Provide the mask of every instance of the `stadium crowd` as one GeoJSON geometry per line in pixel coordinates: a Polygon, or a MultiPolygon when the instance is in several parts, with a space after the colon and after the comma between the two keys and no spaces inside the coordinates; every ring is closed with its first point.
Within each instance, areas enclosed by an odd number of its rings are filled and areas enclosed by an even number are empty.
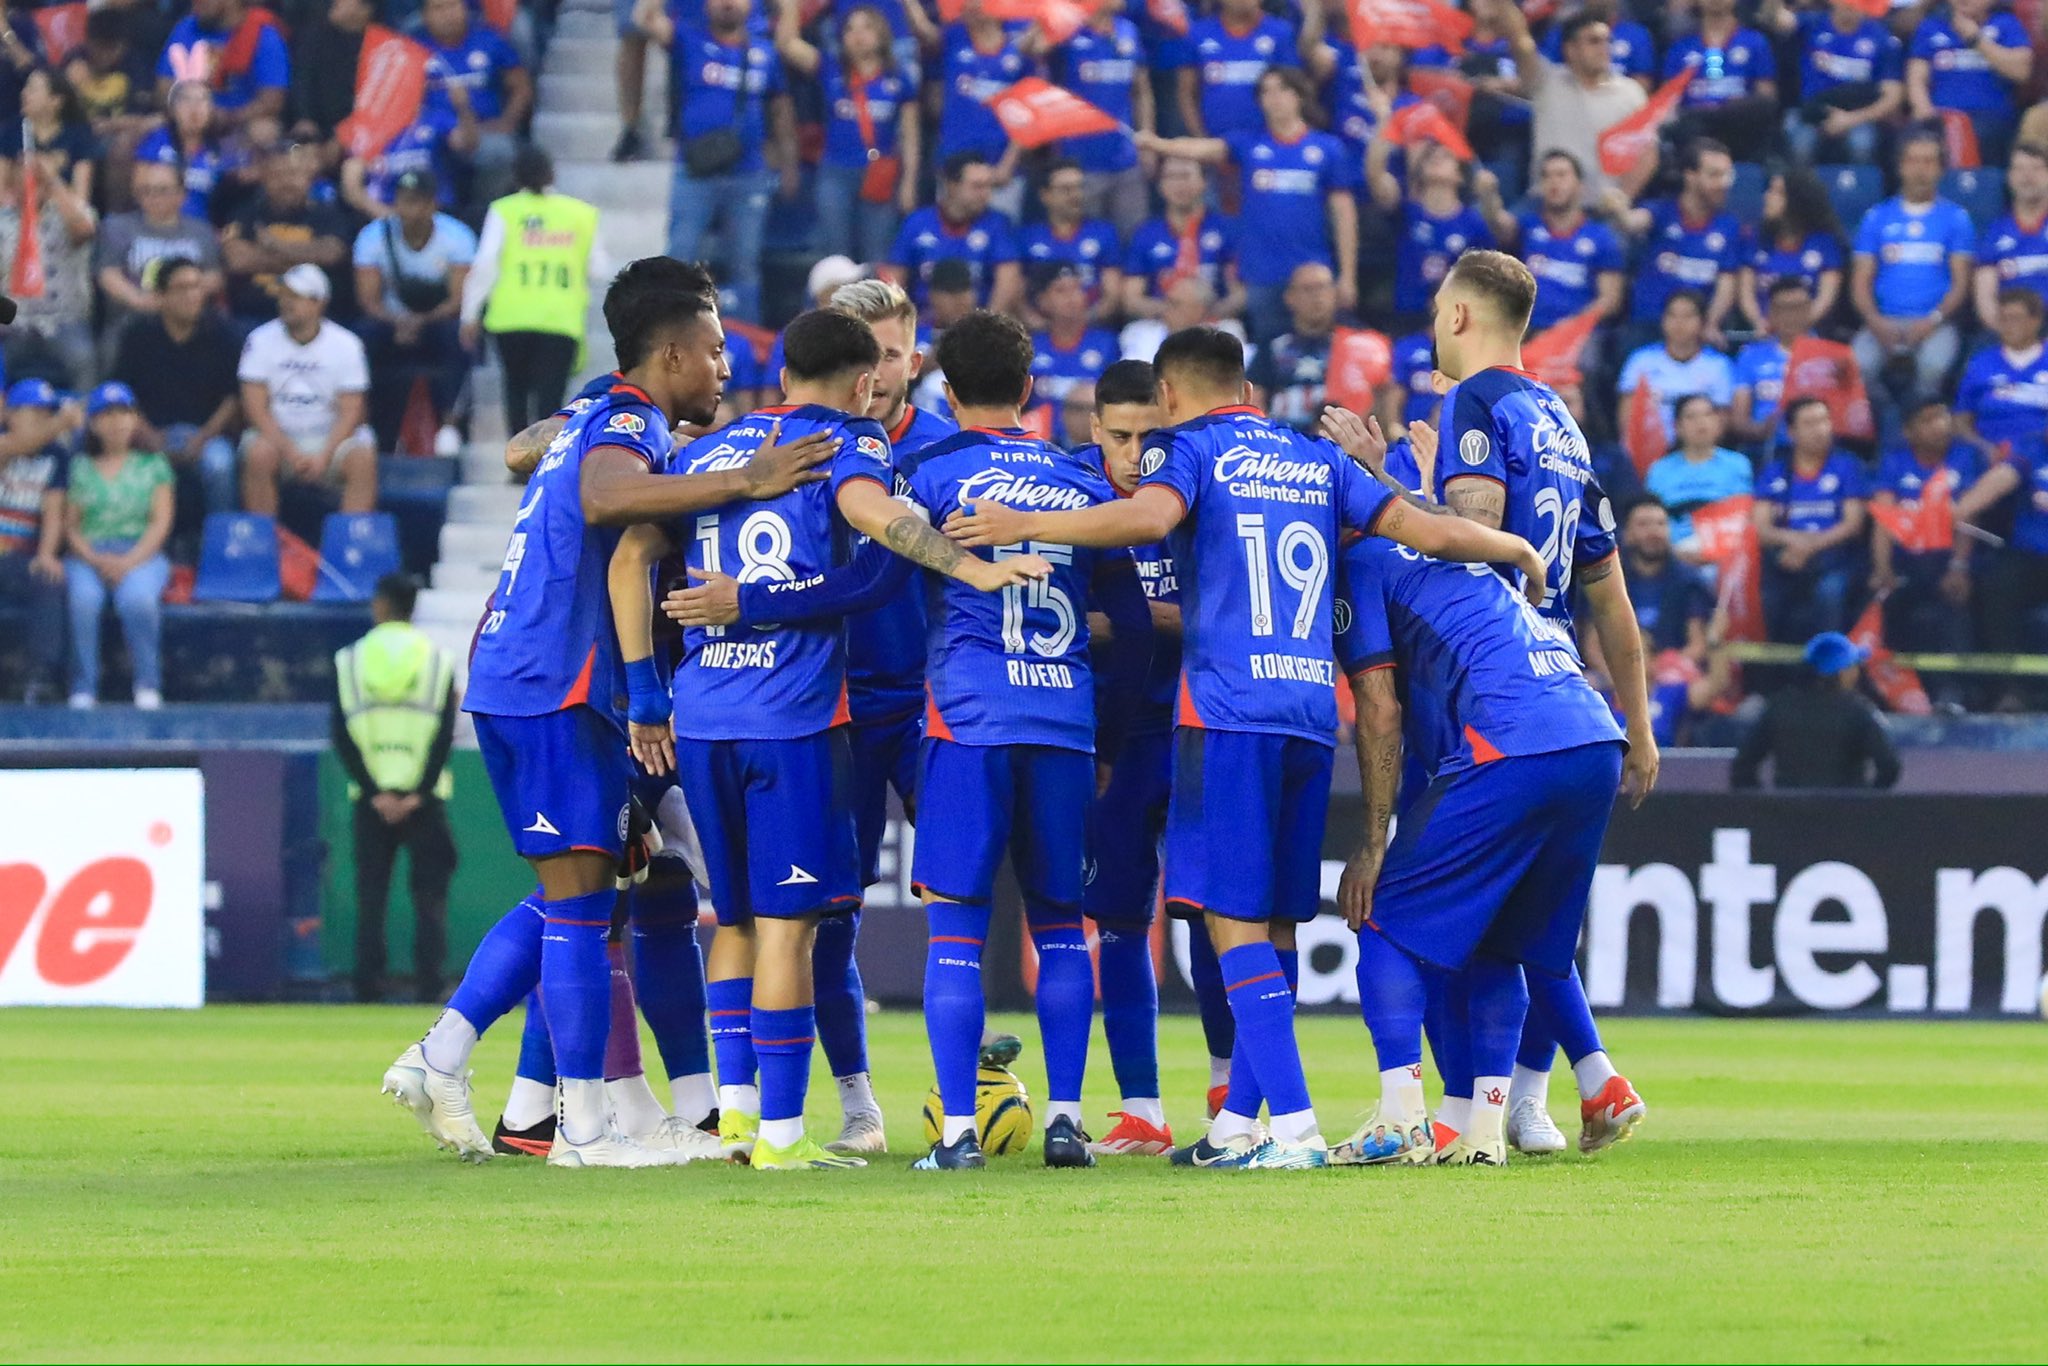
{"type": "MultiPolygon", "coordinates": [[[[927,340],[977,304],[1015,313],[1036,336],[1038,430],[1080,444],[1097,375],[1195,321],[1241,329],[1261,405],[1307,429],[1329,401],[1375,411],[1393,436],[1439,409],[1425,319],[1434,287],[1461,251],[1495,245],[1521,256],[1541,282],[1532,331],[1585,322],[1563,386],[1622,516],[1630,579],[1669,685],[1704,707],[1730,686],[1717,650],[1732,611],[1709,513],[1746,494],[1761,561],[1760,632],[1781,643],[1849,627],[1877,600],[1894,649],[2038,650],[2048,591],[2048,123],[2041,15],[1979,0],[1622,3],[1246,0],[947,1],[617,0],[620,176],[675,137],[668,251],[717,262],[737,345],[724,416],[777,397],[778,365],[762,262],[802,224],[813,296],[873,272],[909,288],[927,340]],[[1082,97],[1120,126],[1027,149],[984,100],[1031,76],[1082,97]],[[1602,140],[1665,89],[1676,105],[1657,137],[1623,156],[1602,140]],[[1918,514],[1933,483],[1966,530],[1920,540],[1918,514]],[[665,91],[641,79],[649,45],[670,55],[665,91]],[[1419,45],[1418,10],[1445,44],[1419,45]]],[[[458,0],[278,4],[201,0],[183,17],[144,1],[95,6],[62,51],[29,9],[0,26],[0,153],[17,153],[0,191],[0,259],[19,266],[23,219],[34,221],[45,283],[7,334],[8,424],[0,449],[0,594],[59,614],[66,580],[74,622],[92,621],[137,550],[187,552],[198,510],[275,510],[279,483],[332,483],[344,509],[376,504],[375,452],[394,450],[417,379],[426,381],[444,451],[458,443],[458,394],[477,351],[460,302],[486,204],[511,187],[550,14],[523,8],[509,36],[458,0]],[[186,491],[168,536],[136,529],[94,552],[61,497],[85,416],[66,393],[133,410],[136,459],[106,478],[133,487],[177,479],[186,491]],[[420,117],[372,156],[347,153],[357,53],[373,24],[413,31],[433,54],[420,117]],[[320,402],[294,415],[298,362],[318,356],[320,402]]],[[[1941,701],[2016,706],[2017,695],[1990,686],[1941,701]]],[[[918,401],[941,401],[929,367],[918,401]]]]}

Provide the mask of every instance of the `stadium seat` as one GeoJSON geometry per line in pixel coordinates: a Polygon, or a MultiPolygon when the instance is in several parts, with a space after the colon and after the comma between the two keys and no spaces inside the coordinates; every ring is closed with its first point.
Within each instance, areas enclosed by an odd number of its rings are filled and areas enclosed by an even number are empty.
{"type": "Polygon", "coordinates": [[[1860,220],[1883,198],[1883,174],[1878,166],[1864,164],[1821,165],[1815,169],[1826,187],[1842,227],[1853,241],[1860,220]]]}
{"type": "Polygon", "coordinates": [[[318,602],[361,602],[369,599],[379,578],[399,570],[401,562],[395,518],[387,512],[335,513],[325,518],[320,543],[320,576],[311,600],[318,602]]]}
{"type": "Polygon", "coordinates": [[[1764,195],[1769,181],[1769,172],[1759,163],[1735,162],[1734,173],[1725,208],[1740,224],[1753,227],[1761,221],[1764,195]]]}
{"type": "Polygon", "coordinates": [[[1974,225],[1982,232],[2003,215],[2006,205],[2004,172],[1996,168],[1986,167],[1978,169],[1948,171],[1943,177],[1940,194],[1960,204],[1968,213],[1974,225]]]}
{"type": "Polygon", "coordinates": [[[247,513],[217,513],[207,516],[203,525],[199,563],[193,594],[194,602],[231,602],[274,603],[281,595],[280,552],[277,524],[272,517],[247,513]]]}

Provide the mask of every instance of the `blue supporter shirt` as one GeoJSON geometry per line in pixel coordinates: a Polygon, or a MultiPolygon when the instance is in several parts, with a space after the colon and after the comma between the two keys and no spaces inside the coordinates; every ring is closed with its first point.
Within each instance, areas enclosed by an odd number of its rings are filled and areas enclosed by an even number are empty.
{"type": "Polygon", "coordinates": [[[1540,611],[1569,623],[1574,566],[1584,569],[1615,555],[1614,513],[1594,474],[1589,446],[1561,398],[1549,387],[1522,371],[1491,367],[1457,384],[1447,398],[1435,474],[1437,501],[1441,503],[1452,480],[1477,476],[1502,484],[1507,496],[1503,528],[1534,545],[1546,566],[1546,590],[1540,611]]]}
{"type": "Polygon", "coordinates": [[[1520,214],[1519,254],[1536,279],[1537,289],[1530,330],[1541,331],[1584,311],[1596,301],[1599,275],[1604,272],[1620,272],[1626,269],[1626,253],[1619,239],[1607,224],[1582,213],[1568,232],[1553,232],[1540,212],[1530,211],[1520,214]]]}
{"type": "Polygon", "coordinates": [[[1331,443],[1268,420],[1251,407],[1229,407],[1145,437],[1142,484],[1171,490],[1188,511],[1167,542],[1177,568],[1183,611],[1183,674],[1176,722],[1182,726],[1297,736],[1322,745],[1333,746],[1337,726],[1332,615],[1334,558],[1342,528],[1370,532],[1394,496],[1331,443]]]}
{"type": "Polygon", "coordinates": [[[738,45],[718,42],[708,29],[695,23],[678,26],[671,51],[671,92],[680,102],[678,158],[686,141],[719,130],[737,131],[743,151],[733,173],[757,172],[765,168],[764,150],[767,138],[766,101],[785,90],[782,66],[770,39],[750,31],[738,45]]]}
{"type": "Polygon", "coordinates": [[[822,164],[844,169],[863,169],[869,162],[868,150],[871,145],[878,156],[896,156],[901,110],[916,103],[918,87],[901,69],[886,69],[872,77],[863,77],[847,69],[839,60],[827,55],[821,65],[825,118],[822,164]],[[869,131],[863,136],[860,105],[864,98],[869,131]]]}
{"type": "MultiPolygon", "coordinates": [[[[1098,566],[1129,553],[1036,543],[975,551],[986,559],[1030,551],[1052,561],[1054,574],[1044,582],[985,594],[953,579],[927,574],[927,737],[983,746],[1030,744],[1093,752],[1095,719],[1086,607],[1098,566]]],[[[910,498],[939,526],[960,506],[984,500],[1034,511],[1076,510],[1111,501],[1116,495],[1098,465],[1023,432],[968,429],[944,438],[901,462],[910,498]]]]}
{"type": "MultiPolygon", "coordinates": [[[[282,32],[274,23],[263,26],[247,69],[211,82],[214,105],[223,112],[244,110],[262,91],[289,87],[291,74],[289,51],[282,32]]],[[[234,37],[234,29],[210,29],[202,26],[194,15],[188,14],[171,29],[155,70],[160,79],[173,80],[179,73],[172,63],[172,51],[181,49],[189,54],[203,45],[208,51],[210,69],[218,70],[234,37]]]]}
{"type": "MultiPolygon", "coordinates": [[[[894,718],[916,710],[923,704],[926,624],[923,586],[914,580],[907,589],[880,606],[847,618],[847,669],[851,715],[856,722],[894,718]]],[[[911,406],[895,429],[887,433],[898,468],[931,445],[958,432],[959,428],[950,420],[911,406]]]]}
{"type": "Polygon", "coordinates": [[[1227,140],[1242,179],[1241,219],[1257,229],[1242,236],[1239,247],[1239,274],[1247,285],[1284,286],[1297,266],[1312,261],[1337,269],[1327,216],[1327,197],[1333,192],[1354,193],[1358,172],[1343,142],[1329,134],[1311,130],[1292,143],[1283,142],[1264,132],[1231,135],[1227,140]]]}
{"type": "Polygon", "coordinates": [[[1009,139],[1002,123],[984,101],[1026,76],[1036,74],[1036,64],[1019,51],[1018,40],[1028,25],[1005,24],[1003,43],[989,53],[977,48],[965,24],[949,25],[941,35],[943,98],[934,157],[938,162],[961,151],[977,151],[994,162],[1008,150],[1009,139]]]}
{"type": "Polygon", "coordinates": [[[1736,389],[1749,388],[1752,394],[1752,418],[1759,423],[1770,421],[1776,413],[1782,397],[1786,370],[1790,352],[1774,338],[1765,336],[1744,346],[1737,355],[1734,366],[1734,385],[1736,389]]]}
{"type": "Polygon", "coordinates": [[[397,180],[407,173],[423,173],[432,176],[437,187],[436,203],[445,209],[454,207],[455,178],[448,157],[447,137],[454,125],[440,123],[423,111],[420,119],[392,139],[368,168],[365,187],[370,197],[378,203],[388,205],[392,202],[397,180]]]}
{"type": "MultiPolygon", "coordinates": [[[[1756,476],[1755,495],[1759,501],[1775,504],[1780,509],[1779,524],[1790,531],[1823,532],[1843,521],[1848,501],[1868,497],[1867,475],[1861,463],[1845,453],[1835,450],[1813,473],[1802,473],[1789,458],[1772,462],[1756,476]]],[[[1849,562],[1858,551],[1854,545],[1836,545],[1810,564],[1812,568],[1837,568],[1849,562]]]]}
{"type": "MultiPolygon", "coordinates": [[[[2016,113],[2012,85],[1994,72],[1976,45],[1962,42],[1954,30],[1950,13],[1939,9],[1921,22],[1912,37],[1909,56],[1929,62],[1929,97],[1935,108],[1987,115],[2000,125],[2011,123],[2016,113]]],[[[2023,23],[2003,8],[1988,15],[1981,26],[1999,47],[2026,49],[2031,45],[2023,23]]]]}
{"type": "MultiPolygon", "coordinates": [[[[1117,17],[1108,35],[1091,26],[1082,27],[1056,54],[1060,84],[1129,128],[1134,127],[1133,90],[1139,80],[1151,80],[1138,27],[1129,18],[1117,17]]],[[[1120,129],[1064,140],[1059,144],[1062,154],[1075,160],[1085,172],[1101,174],[1121,172],[1137,164],[1137,149],[1132,135],[1120,129]]]]}
{"type": "Polygon", "coordinates": [[[1966,212],[1954,202],[1940,197],[1928,204],[1913,206],[1896,197],[1883,201],[1864,217],[1855,238],[1855,254],[1875,258],[1876,268],[1872,288],[1881,315],[1893,318],[1917,318],[1929,314],[1949,291],[1951,254],[1973,255],[1977,235],[1966,212]]]}
{"type": "Polygon", "coordinates": [[[1675,433],[1675,417],[1677,401],[1694,394],[1704,394],[1725,409],[1732,401],[1735,380],[1734,367],[1723,353],[1705,347],[1688,361],[1678,361],[1662,343],[1641,348],[1625,360],[1617,385],[1617,393],[1625,398],[1633,395],[1642,381],[1647,380],[1660,402],[1667,440],[1675,433]]]}
{"type": "Polygon", "coordinates": [[[1146,220],[1135,229],[1123,264],[1126,274],[1145,278],[1149,297],[1159,298],[1184,274],[1199,275],[1218,299],[1228,290],[1226,267],[1234,262],[1237,252],[1237,228],[1235,220],[1204,210],[1191,218],[1183,230],[1177,231],[1165,215],[1146,220]]]}
{"type": "MultiPolygon", "coordinates": [[[[1893,447],[1884,453],[1871,486],[1871,493],[1889,493],[1908,514],[1917,511],[1926,485],[1938,471],[1946,470],[1949,476],[1949,496],[1952,502],[1967,491],[1984,472],[1984,460],[1977,448],[1957,439],[1934,467],[1923,465],[1908,446],[1893,447]]],[[[1928,557],[1946,560],[1951,553],[1945,549],[1918,553],[1928,557]]],[[[1894,558],[1913,559],[1916,553],[1895,545],[1894,558]]]]}
{"type": "Polygon", "coordinates": [[[1104,368],[1119,359],[1119,344],[1115,333],[1095,328],[1085,328],[1073,337],[1061,339],[1049,331],[1040,331],[1033,336],[1035,354],[1032,366],[1034,398],[1061,403],[1077,386],[1095,383],[1104,368]]]}
{"type": "Polygon", "coordinates": [[[2032,555],[2048,555],[2048,454],[2037,453],[2014,456],[2011,464],[2022,480],[2017,496],[2017,508],[2009,542],[2013,549],[2032,555]]]}
{"type": "Polygon", "coordinates": [[[1837,29],[1827,11],[1810,11],[1798,14],[1797,35],[1800,48],[1800,99],[1809,102],[1839,87],[1903,80],[1903,50],[1900,41],[1877,19],[1865,18],[1846,35],[1837,29]]]}
{"type": "Polygon", "coordinates": [[[1402,422],[1409,424],[1419,421],[1431,421],[1440,401],[1433,382],[1435,354],[1433,336],[1427,332],[1418,332],[1397,339],[1393,346],[1392,373],[1404,393],[1402,422]]]}
{"type": "Polygon", "coordinates": [[[1078,273],[1091,305],[1101,296],[1101,271],[1105,268],[1120,269],[1122,257],[1117,231],[1108,221],[1091,219],[1082,222],[1071,234],[1062,235],[1045,222],[1029,224],[1022,231],[1022,255],[1027,267],[1044,263],[1061,263],[1073,266],[1078,273]]]}
{"type": "Polygon", "coordinates": [[[1708,45],[1697,31],[1679,35],[1666,51],[1662,66],[1662,79],[1670,80],[1691,67],[1696,73],[1681,99],[1681,109],[1709,109],[1756,95],[1758,82],[1775,80],[1777,73],[1775,51],[1764,35],[1746,27],[1738,27],[1725,45],[1708,45]]]}
{"type": "Polygon", "coordinates": [[[1453,213],[1441,217],[1428,213],[1418,200],[1404,198],[1399,209],[1393,299],[1396,313],[1415,315],[1426,313],[1438,287],[1454,262],[1466,251],[1493,249],[1496,241],[1483,216],[1469,204],[1461,204],[1453,213]]]}
{"type": "Polygon", "coordinates": [[[158,128],[146,136],[137,147],[136,158],[137,162],[153,162],[180,168],[184,190],[183,213],[202,222],[210,222],[212,217],[211,200],[225,170],[225,160],[217,147],[208,144],[190,158],[184,157],[168,128],[158,128]]]}
{"type": "Polygon", "coordinates": [[[1295,31],[1291,23],[1267,14],[1248,30],[1233,31],[1221,17],[1199,18],[1191,22],[1187,38],[1200,79],[1200,110],[1206,136],[1227,138],[1234,134],[1255,134],[1265,129],[1255,90],[1260,77],[1269,66],[1299,66],[1295,31]]]}
{"type": "Polygon", "coordinates": [[[1644,236],[1643,258],[1634,285],[1631,319],[1643,323],[1657,323],[1670,296],[1681,291],[1694,291],[1710,299],[1722,274],[1734,275],[1741,263],[1742,228],[1725,210],[1700,223],[1685,219],[1677,198],[1659,199],[1645,206],[1652,220],[1644,236]]]}
{"type": "Polygon", "coordinates": [[[1800,279],[1811,293],[1817,291],[1821,276],[1826,271],[1843,269],[1842,245],[1831,233],[1817,232],[1809,234],[1798,244],[1788,247],[1775,240],[1765,241],[1750,238],[1747,262],[1757,276],[1756,292],[1758,299],[1767,305],[1771,289],[1779,279],[1800,279]]]}
{"type": "MultiPolygon", "coordinates": [[[[1632,78],[1646,79],[1654,76],[1657,69],[1654,42],[1646,27],[1630,19],[1618,18],[1611,23],[1610,55],[1613,68],[1632,78]]],[[[1541,44],[1541,52],[1553,62],[1562,65],[1563,59],[1561,27],[1553,24],[1546,33],[1541,44]]]]}
{"type": "Polygon", "coordinates": [[[1992,225],[1983,235],[1977,250],[1977,264],[1991,266],[1996,270],[2000,286],[2014,285],[2026,288],[2048,300],[2048,216],[2029,225],[2021,223],[2014,214],[2008,213],[1992,225]]]}
{"type": "Polygon", "coordinates": [[[967,263],[974,281],[977,304],[987,306],[997,266],[1019,260],[1014,231],[1010,219],[992,208],[970,224],[953,224],[947,220],[936,205],[920,208],[904,219],[888,262],[909,272],[908,291],[921,310],[928,302],[928,284],[932,266],[942,259],[960,259],[967,263]]]}
{"type": "Polygon", "coordinates": [[[587,704],[624,732],[625,688],[607,582],[610,562],[622,529],[589,524],[584,519],[580,487],[583,464],[594,450],[622,448],[657,472],[665,470],[672,447],[668,421],[643,391],[613,376],[605,394],[574,415],[548,448],[527,485],[509,537],[504,562],[472,654],[463,708],[473,714],[536,717],[587,704]]]}
{"type": "Polygon", "coordinates": [[[1411,706],[1419,693],[1437,714],[1421,727],[1439,738],[1432,742],[1433,776],[1459,772],[1494,758],[1543,754],[1624,739],[1611,710],[1585,679],[1569,621],[1547,617],[1529,607],[1516,590],[1485,566],[1445,563],[1385,540],[1363,538],[1345,547],[1340,560],[1341,592],[1347,601],[1349,626],[1336,647],[1348,674],[1389,666],[1409,688],[1411,706]]]}
{"type": "Polygon", "coordinates": [[[1962,373],[1954,405],[1957,412],[1972,415],[1979,435],[1994,443],[2008,443],[2015,452],[2041,448],[2048,440],[2048,350],[2037,344],[2019,360],[1997,343],[1983,348],[1971,356],[1962,373]]]}
{"type": "MultiPolygon", "coordinates": [[[[1322,92],[1332,131],[1344,141],[1355,162],[1361,165],[1379,123],[1367,94],[1373,83],[1354,46],[1333,37],[1329,43],[1336,57],[1333,73],[1322,92]]],[[[1393,91],[1390,112],[1395,114],[1421,101],[1420,97],[1404,87],[1393,91]]],[[[1397,147],[1389,157],[1389,172],[1405,183],[1406,151],[1397,147]]]]}
{"type": "Polygon", "coordinates": [[[472,23],[461,40],[444,48],[423,33],[419,39],[428,49],[426,94],[423,109],[453,125],[456,115],[447,92],[452,84],[465,88],[475,118],[482,123],[499,118],[503,111],[506,73],[522,68],[523,63],[509,42],[486,24],[472,23]]]}
{"type": "MultiPolygon", "coordinates": [[[[779,423],[785,442],[823,431],[842,441],[826,478],[765,501],[741,501],[678,523],[669,530],[671,543],[683,549],[688,569],[730,575],[744,583],[805,583],[851,561],[856,536],[837,511],[836,495],[847,482],[864,478],[892,490],[895,476],[889,444],[878,422],[816,405],[762,409],[673,453],[669,472],[688,476],[739,468],[749,463],[779,423]]],[[[844,625],[836,618],[787,624],[686,628],[683,658],[673,677],[676,735],[698,740],[791,739],[815,735],[849,719],[844,625]]]]}

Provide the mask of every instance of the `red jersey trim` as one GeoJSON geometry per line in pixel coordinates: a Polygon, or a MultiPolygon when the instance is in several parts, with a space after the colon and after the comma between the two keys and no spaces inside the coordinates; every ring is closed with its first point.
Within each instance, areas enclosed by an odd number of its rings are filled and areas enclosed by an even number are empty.
{"type": "Polygon", "coordinates": [[[1464,731],[1464,736],[1471,746],[1475,765],[1483,765],[1505,757],[1501,751],[1469,724],[1464,731]]]}
{"type": "Polygon", "coordinates": [[[1255,405],[1247,404],[1229,405],[1210,410],[1207,416],[1228,415],[1249,415],[1261,417],[1266,417],[1264,411],[1255,405]]]}
{"type": "Polygon", "coordinates": [[[925,733],[927,737],[950,741],[955,739],[943,715],[938,708],[928,680],[926,686],[927,709],[925,720],[925,733]]]}
{"type": "Polygon", "coordinates": [[[594,644],[589,650],[578,674],[557,710],[565,710],[569,707],[588,704],[591,678],[596,654],[596,648],[594,644]]]}
{"type": "Polygon", "coordinates": [[[1176,721],[1178,725],[1194,728],[1205,728],[1205,723],[1196,709],[1184,670],[1180,677],[1179,684],[1176,721]]]}

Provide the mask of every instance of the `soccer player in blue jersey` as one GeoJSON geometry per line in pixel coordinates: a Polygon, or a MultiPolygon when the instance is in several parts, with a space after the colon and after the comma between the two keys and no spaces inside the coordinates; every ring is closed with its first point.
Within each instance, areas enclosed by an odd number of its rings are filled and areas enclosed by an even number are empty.
{"type": "Polygon", "coordinates": [[[1336,726],[1332,640],[1332,566],[1341,527],[1377,534],[1445,558],[1499,563],[1523,570],[1540,593],[1543,564],[1526,540],[1430,511],[1384,487],[1328,441],[1274,423],[1248,405],[1242,342],[1214,328],[1194,327],[1169,336],[1153,362],[1169,428],[1145,438],[1139,489],[1129,498],[1083,510],[1025,511],[980,501],[947,525],[955,539],[978,546],[1036,540],[1079,545],[1169,544],[1179,577],[1184,631],[1173,784],[1165,837],[1166,903],[1205,915],[1237,1025],[1229,1096],[1202,1139],[1172,1155],[1178,1164],[1211,1167],[1302,1168],[1327,1165],[1293,1030],[1295,926],[1320,910],[1320,853],[1336,726]],[[1271,1111],[1271,1137],[1257,1133],[1260,1105],[1271,1111]]]}
{"type": "MultiPolygon", "coordinates": [[[[1627,722],[1629,750],[1624,770],[1624,788],[1638,804],[1654,785],[1660,759],[1651,727],[1640,632],[1618,568],[1612,509],[1592,474],[1588,445],[1559,396],[1520,368],[1520,347],[1537,289],[1528,267],[1501,252],[1476,252],[1461,258],[1437,294],[1434,329],[1439,368],[1457,383],[1445,400],[1436,482],[1440,500],[1457,515],[1517,532],[1537,545],[1545,566],[1542,614],[1570,625],[1572,592],[1578,591],[1590,613],[1627,722]]],[[[1521,1149],[1555,1151],[1564,1147],[1544,1108],[1549,1065],[1560,1041],[1571,1059],[1582,1097],[1581,1149],[1590,1152],[1625,1137],[1645,1112],[1641,1099],[1607,1059],[1575,968],[1562,980],[1540,975],[1531,982],[1533,1002],[1512,1105],[1514,1138],[1529,1130],[1521,1149]]]]}
{"type": "Polygon", "coordinates": [[[1362,846],[1340,879],[1339,904],[1359,938],[1361,1006],[1373,1038],[1385,1090],[1379,1109],[1348,1146],[1365,1146],[1372,1160],[1430,1161],[1428,1143],[1374,1141],[1379,1132],[1428,1136],[1419,1071],[1429,976],[1461,979],[1474,1084],[1469,1127],[1441,1158],[1446,1164],[1505,1165],[1504,1104],[1529,997],[1523,975],[1561,977],[1572,965],[1587,895],[1622,768],[1621,736],[1605,703],[1584,680],[1568,621],[1534,610],[1495,574],[1418,555],[1373,538],[1349,545],[1338,561],[1349,627],[1336,645],[1358,701],[1358,744],[1365,800],[1362,846]],[[1385,841],[1400,779],[1404,688],[1427,713],[1416,722],[1436,767],[1427,792],[1406,811],[1391,851],[1385,841]]]}
{"type": "Polygon", "coordinates": [[[567,423],[533,474],[474,653],[465,708],[475,715],[480,748],[516,850],[536,868],[541,897],[521,902],[485,936],[453,998],[432,1029],[385,1072],[384,1085],[439,1144],[475,1161],[491,1153],[469,1105],[466,1063],[479,1034],[540,984],[546,998],[561,1099],[550,1165],[667,1165],[680,1155],[648,1150],[609,1124],[602,1075],[611,997],[605,948],[625,827],[630,771],[620,713],[625,690],[604,582],[620,527],[778,494],[821,477],[811,469],[830,452],[827,435],[779,446],[751,466],[678,479],[655,473],[667,459],[671,421],[708,421],[728,373],[711,280],[701,267],[648,257],[625,268],[606,293],[605,314],[620,361],[620,383],[567,423]]]}
{"type": "MultiPolygon", "coordinates": [[[[1096,699],[1100,688],[1111,715],[1103,744],[1113,752],[1121,734],[1119,702],[1136,695],[1150,654],[1150,616],[1130,558],[1034,536],[998,542],[982,565],[1010,565],[1027,552],[1051,564],[1050,578],[1008,590],[998,602],[947,584],[928,584],[927,706],[920,795],[925,811],[913,859],[913,883],[926,907],[930,934],[923,998],[943,1111],[940,1139],[916,1165],[921,1170],[974,1168],[985,1164],[975,1130],[976,1068],[986,1016],[981,967],[997,870],[1007,849],[1023,894],[1028,929],[1037,955],[1036,1002],[1047,1066],[1049,1102],[1042,1152],[1048,1167],[1093,1167],[1080,1107],[1095,989],[1081,918],[1086,814],[1095,789],[1096,699]],[[1087,611],[1091,599],[1111,619],[1111,663],[1099,680],[1090,668],[1087,611]]],[[[1020,415],[1031,389],[1032,340],[1019,323],[1001,315],[978,311],[947,330],[938,347],[948,400],[964,430],[899,463],[910,500],[938,522],[964,506],[1089,507],[1116,499],[1099,466],[1023,432],[1020,415]]]]}
{"type": "MultiPolygon", "coordinates": [[[[675,767],[697,822],[722,931],[712,944],[707,976],[721,1083],[719,1128],[731,1154],[748,1154],[755,1169],[825,1169],[863,1165],[858,1157],[827,1152],[804,1134],[802,1112],[816,1027],[811,968],[816,924],[859,905],[860,873],[850,793],[845,632],[833,618],[744,627],[690,624],[669,707],[652,664],[647,566],[672,543],[685,547],[692,574],[795,589],[850,561],[856,531],[987,592],[1026,585],[1045,571],[1037,557],[972,563],[889,494],[896,477],[883,429],[866,416],[881,348],[867,323],[837,310],[815,310],[794,320],[784,334],[786,409],[765,410],[687,446],[671,462],[680,473],[742,467],[787,431],[828,433],[836,450],[828,482],[757,505],[732,505],[673,527],[638,527],[620,547],[610,580],[631,694],[633,751],[651,773],[675,767]],[[759,1089],[731,1079],[753,1074],[758,1063],[759,1089]]],[[[901,588],[906,565],[898,575],[880,574],[844,610],[875,607],[901,588]]],[[[880,545],[869,546],[867,559],[890,559],[880,545]]]]}

